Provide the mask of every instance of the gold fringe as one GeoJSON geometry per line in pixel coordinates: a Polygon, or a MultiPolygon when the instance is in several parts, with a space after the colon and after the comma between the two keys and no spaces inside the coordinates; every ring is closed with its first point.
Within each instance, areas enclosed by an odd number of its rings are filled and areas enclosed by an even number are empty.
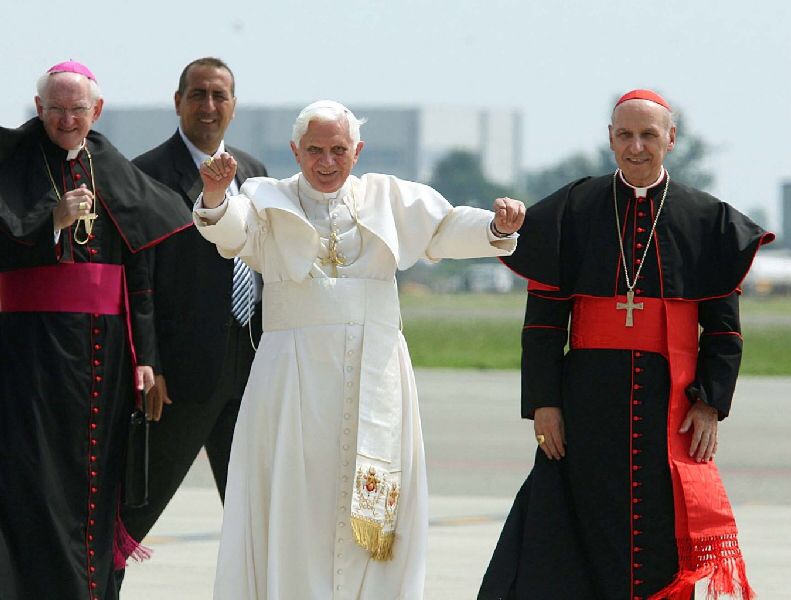
{"type": "Polygon", "coordinates": [[[392,559],[393,547],[395,536],[393,531],[384,533],[381,526],[374,522],[358,517],[351,517],[351,524],[356,543],[370,552],[373,559],[379,561],[386,561],[392,559]]]}

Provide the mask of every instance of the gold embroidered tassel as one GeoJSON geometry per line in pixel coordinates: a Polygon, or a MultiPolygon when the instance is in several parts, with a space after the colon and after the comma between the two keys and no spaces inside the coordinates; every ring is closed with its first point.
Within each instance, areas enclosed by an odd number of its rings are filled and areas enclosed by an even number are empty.
{"type": "Polygon", "coordinates": [[[371,521],[357,517],[351,517],[351,524],[356,543],[370,552],[371,556],[374,560],[383,561],[391,560],[395,536],[393,531],[383,532],[382,527],[371,521]]]}

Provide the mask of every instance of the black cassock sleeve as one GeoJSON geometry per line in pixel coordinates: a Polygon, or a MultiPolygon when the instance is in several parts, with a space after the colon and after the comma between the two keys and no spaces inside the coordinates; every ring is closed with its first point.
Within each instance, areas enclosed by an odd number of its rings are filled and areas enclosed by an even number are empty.
{"type": "Polygon", "coordinates": [[[132,253],[124,246],[124,263],[128,289],[130,314],[137,361],[139,365],[155,366],[157,362],[156,341],[154,327],[154,317],[153,296],[149,257],[146,251],[132,253]]]}
{"type": "Polygon", "coordinates": [[[572,301],[552,292],[528,292],[524,325],[522,334],[521,393],[521,417],[532,419],[536,408],[547,407],[562,407],[561,391],[564,353],[568,337],[568,325],[572,301]]]}
{"type": "Polygon", "coordinates": [[[739,294],[735,292],[725,297],[699,302],[698,317],[702,330],[700,334],[696,376],[695,380],[687,389],[687,394],[691,401],[700,398],[705,402],[718,410],[720,420],[728,416],[734,392],[741,360],[743,343],[740,329],[739,308],[739,294]]]}

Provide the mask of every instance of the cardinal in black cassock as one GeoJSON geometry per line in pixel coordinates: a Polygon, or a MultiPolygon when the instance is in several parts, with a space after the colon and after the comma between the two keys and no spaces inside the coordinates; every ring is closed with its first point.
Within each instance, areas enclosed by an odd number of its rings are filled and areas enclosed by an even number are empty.
{"type": "Polygon", "coordinates": [[[100,134],[88,130],[101,108],[101,99],[87,93],[95,78],[85,66],[71,61],[53,66],[43,87],[52,97],[41,97],[40,115],[16,129],[0,128],[0,597],[4,600],[113,600],[118,597],[112,569],[141,548],[128,536],[118,518],[128,421],[136,399],[135,367],[154,364],[149,277],[143,250],[191,223],[191,216],[172,191],[143,175],[100,134]],[[56,232],[53,210],[66,193],[83,185],[93,194],[93,207],[82,212],[96,214],[92,229],[81,220],[56,232]],[[66,149],[58,144],[79,134],[75,147],[66,149]],[[72,78],[69,83],[54,84],[54,78],[72,78]]]}
{"type": "Polygon", "coordinates": [[[731,509],[711,455],[716,447],[716,420],[728,417],[742,352],[739,318],[739,288],[760,245],[775,238],[726,203],[674,181],[661,162],[676,140],[668,102],[649,90],[634,90],[616,103],[610,137],[620,169],[613,175],[576,181],[528,209],[516,253],[501,260],[528,280],[528,297],[522,340],[522,417],[533,418],[536,410],[549,406],[559,409],[565,436],[564,457],[551,461],[541,447],[550,442],[537,430],[539,445],[533,469],[515,499],[480,590],[480,600],[635,600],[654,599],[690,600],[697,580],[709,577],[708,597],[729,594],[745,599],[752,598],[731,509]],[[694,428],[686,417],[710,411],[714,434],[690,453],[694,428]]]}

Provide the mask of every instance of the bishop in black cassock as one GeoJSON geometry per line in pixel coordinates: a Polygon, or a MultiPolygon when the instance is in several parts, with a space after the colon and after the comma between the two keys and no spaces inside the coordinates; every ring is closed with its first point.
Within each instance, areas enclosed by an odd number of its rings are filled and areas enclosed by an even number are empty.
{"type": "Polygon", "coordinates": [[[127,429],[135,398],[135,365],[152,365],[153,358],[150,287],[147,266],[141,251],[191,223],[189,213],[172,191],[145,176],[99,134],[89,130],[93,111],[102,100],[86,91],[94,76],[80,63],[67,62],[50,69],[37,100],[49,123],[35,117],[17,129],[0,128],[0,597],[4,600],[62,599],[113,600],[118,597],[112,570],[137,548],[118,519],[127,429]],[[96,213],[92,230],[79,221],[56,232],[53,210],[65,194],[85,184],[94,204],[79,214],[96,213]],[[48,97],[56,78],[71,78],[70,83],[58,82],[59,97],[48,97]],[[77,140],[74,148],[60,145],[73,138],[77,140]]]}
{"type": "Polygon", "coordinates": [[[709,577],[711,598],[726,592],[745,599],[752,597],[728,500],[713,461],[717,420],[729,415],[742,349],[739,320],[739,288],[760,245],[775,237],[724,202],[673,180],[661,163],[676,139],[668,104],[651,91],[639,90],[623,96],[612,115],[611,144],[620,168],[612,175],[575,181],[528,209],[516,253],[501,260],[528,280],[528,297],[522,340],[522,417],[534,418],[538,410],[553,406],[561,417],[559,440],[536,425],[538,448],[533,469],[518,493],[479,591],[479,600],[643,600],[649,598],[690,599],[696,580],[709,577]],[[705,437],[696,448],[691,440],[696,430],[705,437]]]}

